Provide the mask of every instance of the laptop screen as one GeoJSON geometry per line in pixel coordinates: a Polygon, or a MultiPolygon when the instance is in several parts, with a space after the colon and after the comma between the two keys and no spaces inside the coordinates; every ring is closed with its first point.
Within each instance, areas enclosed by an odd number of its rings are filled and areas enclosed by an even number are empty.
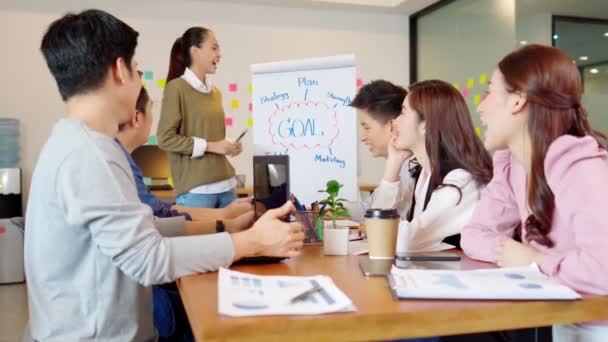
{"type": "Polygon", "coordinates": [[[257,219],[265,212],[270,209],[278,208],[284,204],[289,200],[290,193],[289,188],[289,158],[286,154],[279,156],[254,156],[253,160],[254,180],[255,217],[257,219]]]}

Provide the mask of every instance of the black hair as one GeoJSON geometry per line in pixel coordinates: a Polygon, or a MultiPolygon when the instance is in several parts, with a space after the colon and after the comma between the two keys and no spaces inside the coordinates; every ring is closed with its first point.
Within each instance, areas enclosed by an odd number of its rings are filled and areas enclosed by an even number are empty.
{"type": "Polygon", "coordinates": [[[191,27],[185,31],[181,37],[177,38],[172,47],[170,55],[170,62],[168,74],[166,80],[168,82],[182,75],[187,67],[190,67],[192,63],[190,52],[190,48],[193,46],[201,47],[210,31],[209,29],[202,27],[191,27]]]}
{"type": "Polygon", "coordinates": [[[111,67],[118,58],[123,58],[129,71],[131,71],[131,63],[137,44],[138,32],[125,23],[108,13],[100,10],[87,10],[78,14],[68,13],[50,25],[42,40],[40,48],[52,75],[56,81],[62,98],[64,102],[73,96],[95,90],[103,83],[111,67]]]}
{"type": "Polygon", "coordinates": [[[407,95],[407,90],[402,87],[385,80],[375,80],[361,87],[354,99],[348,106],[368,111],[373,118],[380,123],[385,124],[399,116],[402,111],[402,107],[404,100],[407,95]]]}
{"type": "Polygon", "coordinates": [[[147,88],[142,87],[138,96],[136,103],[136,110],[140,112],[145,115],[147,115],[146,111],[146,107],[150,99],[149,95],[146,89],[147,88]]]}

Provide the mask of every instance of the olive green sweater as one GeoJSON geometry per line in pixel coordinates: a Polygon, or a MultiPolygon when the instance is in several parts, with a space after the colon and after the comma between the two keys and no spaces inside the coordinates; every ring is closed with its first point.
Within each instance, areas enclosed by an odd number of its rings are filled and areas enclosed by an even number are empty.
{"type": "Polygon", "coordinates": [[[183,194],[198,186],[212,183],[234,177],[235,170],[224,155],[207,152],[200,158],[191,159],[194,143],[192,136],[206,139],[209,143],[225,139],[225,118],[220,91],[215,88],[208,94],[199,92],[194,89],[182,78],[176,78],[168,83],[164,91],[161,113],[157,134],[158,144],[160,148],[168,152],[173,182],[176,194],[183,194]]]}

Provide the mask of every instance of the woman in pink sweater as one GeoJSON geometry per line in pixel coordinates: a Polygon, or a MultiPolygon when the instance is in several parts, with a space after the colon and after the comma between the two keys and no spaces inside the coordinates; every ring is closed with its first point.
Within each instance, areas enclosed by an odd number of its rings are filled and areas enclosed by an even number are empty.
{"type": "MultiPolygon", "coordinates": [[[[487,150],[498,150],[494,156],[494,177],[482,192],[481,199],[470,223],[462,229],[461,246],[469,257],[498,264],[505,267],[537,263],[543,273],[580,292],[608,296],[608,219],[605,215],[608,198],[608,154],[603,144],[605,137],[590,127],[585,109],[581,106],[582,84],[577,67],[566,54],[555,48],[537,45],[529,45],[509,54],[500,61],[489,85],[487,96],[479,107],[482,122],[487,126],[484,143],[487,150]]],[[[570,325],[554,326],[554,341],[608,341],[608,325],[570,325]]]]}

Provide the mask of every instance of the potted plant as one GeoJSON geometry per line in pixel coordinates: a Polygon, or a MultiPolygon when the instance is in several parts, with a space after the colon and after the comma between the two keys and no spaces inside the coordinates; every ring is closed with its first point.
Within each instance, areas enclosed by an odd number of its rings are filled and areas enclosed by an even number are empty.
{"type": "Polygon", "coordinates": [[[319,190],[319,192],[328,194],[327,198],[318,203],[322,206],[318,216],[322,219],[327,216],[332,222],[332,226],[327,228],[323,225],[324,254],[329,255],[347,255],[348,251],[348,243],[349,227],[340,227],[336,225],[336,221],[340,218],[345,217],[349,218],[350,215],[343,202],[347,200],[338,197],[340,188],[344,186],[335,180],[331,180],[327,182],[325,190],[319,190]]]}

